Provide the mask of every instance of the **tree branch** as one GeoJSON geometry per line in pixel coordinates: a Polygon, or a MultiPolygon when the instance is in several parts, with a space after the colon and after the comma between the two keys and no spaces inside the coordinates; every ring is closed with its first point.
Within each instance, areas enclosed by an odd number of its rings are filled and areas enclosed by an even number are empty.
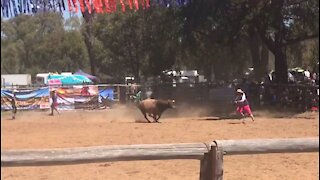
{"type": "Polygon", "coordinates": [[[303,36],[293,39],[286,40],[286,42],[282,44],[285,45],[290,45],[301,42],[307,40],[311,39],[315,39],[315,38],[319,37],[319,34],[311,34],[313,35],[309,35],[303,36]]]}
{"type": "Polygon", "coordinates": [[[193,31],[199,34],[208,38],[212,37],[208,34],[199,30],[195,30],[193,31]]]}
{"type": "Polygon", "coordinates": [[[290,6],[301,5],[301,4],[307,2],[304,0],[298,0],[294,1],[285,1],[286,6],[290,6]]]}
{"type": "Polygon", "coordinates": [[[274,46],[274,42],[270,37],[266,37],[265,31],[261,30],[262,29],[258,26],[256,26],[257,33],[258,33],[261,39],[266,45],[271,52],[274,53],[275,53],[276,49],[275,44],[274,46]]]}

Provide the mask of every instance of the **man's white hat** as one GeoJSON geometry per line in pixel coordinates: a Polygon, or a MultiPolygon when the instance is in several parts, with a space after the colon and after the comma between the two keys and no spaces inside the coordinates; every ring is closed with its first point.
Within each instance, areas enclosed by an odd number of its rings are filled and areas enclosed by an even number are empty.
{"type": "Polygon", "coordinates": [[[244,93],[241,89],[237,89],[237,91],[235,92],[240,93],[244,93]]]}

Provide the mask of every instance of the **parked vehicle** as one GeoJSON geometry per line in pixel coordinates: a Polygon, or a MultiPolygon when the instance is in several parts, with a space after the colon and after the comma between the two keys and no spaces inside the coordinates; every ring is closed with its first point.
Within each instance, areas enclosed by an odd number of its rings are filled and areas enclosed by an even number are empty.
{"type": "Polygon", "coordinates": [[[2,74],[1,77],[1,85],[2,87],[13,86],[26,86],[31,85],[31,75],[29,74],[2,74]]]}

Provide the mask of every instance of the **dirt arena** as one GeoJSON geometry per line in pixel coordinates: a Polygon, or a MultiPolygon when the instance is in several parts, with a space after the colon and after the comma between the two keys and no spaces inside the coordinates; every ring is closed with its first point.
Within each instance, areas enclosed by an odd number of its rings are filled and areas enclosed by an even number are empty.
{"type": "MultiPolygon", "coordinates": [[[[252,122],[248,119],[245,125],[234,119],[229,119],[216,121],[211,118],[197,118],[196,109],[189,110],[189,116],[184,118],[181,112],[179,116],[165,116],[159,120],[163,123],[136,123],[144,118],[136,109],[130,109],[123,107],[118,108],[96,111],[83,111],[63,112],[56,116],[48,116],[48,112],[19,112],[16,120],[9,120],[11,113],[1,113],[1,150],[11,149],[44,148],[54,148],[88,146],[138,144],[178,143],[201,142],[206,142],[217,139],[278,138],[313,137],[319,137],[319,113],[308,113],[297,115],[287,115],[283,116],[268,112],[256,112],[256,121],[252,122]]],[[[40,167],[27,167],[1,168],[1,179],[10,179],[24,180],[28,179],[77,180],[99,179],[108,180],[194,180],[199,179],[199,172],[200,162],[196,160],[165,160],[161,161],[136,161],[58,166],[40,167]]],[[[247,155],[231,156],[224,156],[224,179],[229,180],[270,180],[277,179],[282,180],[286,179],[295,180],[319,180],[319,153],[295,153],[290,154],[247,155]]]]}

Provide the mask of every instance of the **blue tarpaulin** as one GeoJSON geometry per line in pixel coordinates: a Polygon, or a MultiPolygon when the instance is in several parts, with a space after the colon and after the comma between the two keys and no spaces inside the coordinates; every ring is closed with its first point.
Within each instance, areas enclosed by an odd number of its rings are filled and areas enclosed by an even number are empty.
{"type": "MultiPolygon", "coordinates": [[[[42,88],[35,90],[28,90],[16,92],[16,98],[19,100],[23,100],[36,97],[40,97],[40,98],[44,96],[49,96],[49,88],[47,87],[43,88],[42,88]]],[[[9,97],[13,97],[13,92],[10,90],[3,90],[2,88],[1,93],[1,97],[5,97],[5,96],[9,97]]]]}
{"type": "Polygon", "coordinates": [[[102,96],[105,100],[106,98],[110,100],[114,100],[114,96],[113,89],[111,88],[107,88],[109,89],[100,89],[99,92],[99,100],[102,96]]]}
{"type": "MultiPolygon", "coordinates": [[[[41,88],[34,90],[21,90],[17,92],[16,93],[16,98],[18,106],[16,107],[19,109],[44,109],[49,108],[49,88],[47,87],[43,87],[45,88],[41,88]]],[[[11,104],[10,102],[13,96],[13,94],[12,90],[1,89],[1,110],[8,110],[12,109],[11,104]]]]}

